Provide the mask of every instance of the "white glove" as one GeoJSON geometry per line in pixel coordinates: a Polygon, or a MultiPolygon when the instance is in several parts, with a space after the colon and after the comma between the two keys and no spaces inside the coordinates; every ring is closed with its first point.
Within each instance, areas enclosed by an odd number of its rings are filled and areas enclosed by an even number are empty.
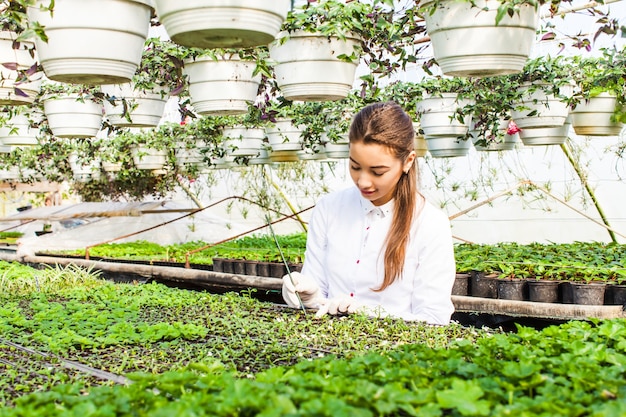
{"type": "Polygon", "coordinates": [[[329,299],[325,299],[321,301],[319,308],[315,316],[316,318],[320,318],[326,314],[334,315],[343,314],[351,314],[365,310],[364,306],[349,295],[345,295],[329,299]]]}
{"type": "Polygon", "coordinates": [[[287,305],[293,308],[300,308],[302,307],[298,299],[298,295],[305,308],[317,308],[323,298],[319,286],[315,280],[298,272],[292,272],[291,276],[288,274],[283,276],[282,294],[283,298],[287,305]]]}

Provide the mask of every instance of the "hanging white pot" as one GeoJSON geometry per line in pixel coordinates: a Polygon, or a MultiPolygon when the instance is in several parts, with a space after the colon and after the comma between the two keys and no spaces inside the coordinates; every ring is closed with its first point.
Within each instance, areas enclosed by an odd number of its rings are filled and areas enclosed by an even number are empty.
{"type": "Polygon", "coordinates": [[[115,173],[121,171],[123,167],[123,163],[119,162],[102,161],[101,164],[103,170],[108,173],[115,173]]]}
{"type": "Polygon", "coordinates": [[[4,169],[0,170],[0,181],[11,181],[20,179],[20,171],[19,167],[15,166],[11,167],[7,168],[9,169],[4,169]]]}
{"type": "Polygon", "coordinates": [[[66,96],[50,96],[43,99],[44,111],[50,128],[54,136],[61,138],[84,138],[95,137],[101,128],[103,116],[103,105],[89,98],[85,98],[75,94],[71,94],[66,96]]]}
{"type": "Polygon", "coordinates": [[[28,8],[28,17],[31,22],[37,22],[44,27],[49,41],[45,42],[37,37],[35,41],[40,62],[48,79],[62,82],[95,85],[129,82],[139,65],[150,25],[150,20],[152,11],[151,0],[56,0],[53,13],[39,8],[48,5],[48,0],[37,0],[34,6],[28,8]]]}
{"type": "Polygon", "coordinates": [[[347,62],[337,57],[341,55],[351,56],[355,54],[355,49],[360,43],[358,38],[349,36],[344,39],[302,31],[297,31],[289,34],[285,41],[277,40],[270,45],[270,58],[276,62],[274,69],[277,84],[283,95],[287,100],[298,101],[330,101],[345,98],[353,87],[358,59],[353,62],[347,62]]]}
{"type": "Polygon", "coordinates": [[[266,133],[270,147],[269,157],[272,162],[292,162],[298,160],[298,151],[303,149],[302,130],[299,126],[295,126],[290,119],[280,118],[273,125],[266,127],[266,133]]]}
{"type": "Polygon", "coordinates": [[[248,165],[258,165],[267,164],[271,163],[271,160],[269,156],[270,151],[268,151],[268,149],[267,144],[264,144],[260,150],[258,156],[250,158],[248,165]]]}
{"type": "Polygon", "coordinates": [[[109,84],[101,86],[102,92],[109,97],[104,100],[104,110],[109,122],[114,126],[123,127],[154,127],[158,125],[163,115],[168,98],[167,94],[156,91],[137,91],[132,84],[128,83],[122,84],[109,84]]]}
{"type": "Polygon", "coordinates": [[[20,41],[18,48],[14,49],[17,33],[9,31],[0,31],[0,105],[23,105],[33,103],[39,93],[40,89],[42,74],[39,72],[35,72],[23,80],[20,72],[24,72],[32,68],[37,64],[34,48],[34,43],[27,41],[20,41]]]}
{"type": "Polygon", "coordinates": [[[189,47],[196,47],[204,49],[223,48],[245,48],[269,44],[276,36],[291,7],[291,0],[274,0],[270,1],[248,0],[187,0],[183,1],[161,0],[155,0],[156,11],[159,19],[165,28],[169,37],[177,44],[189,47]]]}
{"type": "Polygon", "coordinates": [[[427,146],[429,152],[433,158],[454,157],[465,156],[468,154],[469,150],[472,145],[471,141],[462,137],[453,136],[449,137],[445,136],[432,136],[434,137],[424,136],[427,146]]]}
{"type": "Polygon", "coordinates": [[[184,143],[180,143],[176,145],[175,149],[175,154],[176,162],[179,167],[194,166],[199,166],[204,165],[204,156],[201,150],[207,146],[204,140],[196,140],[194,148],[190,148],[184,143]]]}
{"type": "Polygon", "coordinates": [[[501,2],[497,0],[458,1],[454,0],[443,0],[435,2],[429,1],[423,5],[426,9],[424,15],[427,31],[431,41],[434,56],[443,73],[447,75],[484,77],[521,72],[529,56],[535,40],[536,29],[539,21],[539,9],[528,3],[516,5],[516,11],[511,15],[505,14],[496,26],[496,18],[501,2]],[[429,13],[431,6],[435,8],[433,13],[429,13]]]}
{"type": "Polygon", "coordinates": [[[420,131],[420,127],[419,123],[414,123],[415,137],[415,151],[417,157],[423,157],[427,154],[428,150],[427,144],[424,135],[420,131]]]}
{"type": "Polygon", "coordinates": [[[568,136],[571,126],[569,117],[562,126],[545,128],[531,128],[521,129],[519,135],[522,142],[525,146],[558,145],[564,143],[568,136]]]}
{"type": "Polygon", "coordinates": [[[469,103],[469,100],[459,100],[457,93],[442,93],[441,96],[427,96],[417,104],[417,111],[419,115],[420,130],[428,137],[444,136],[449,137],[463,137],[468,133],[470,120],[470,115],[465,116],[461,122],[456,116],[457,109],[464,106],[469,103]]]}
{"type": "Polygon", "coordinates": [[[40,132],[39,128],[33,127],[27,114],[19,114],[12,117],[4,126],[0,127],[0,145],[11,147],[29,147],[38,145],[38,136],[40,132]]]}
{"type": "Polygon", "coordinates": [[[69,163],[72,170],[73,176],[74,179],[79,182],[88,182],[92,180],[96,181],[100,179],[100,159],[95,159],[87,163],[80,160],[79,156],[75,153],[71,153],[69,156],[69,163]]]}
{"type": "Polygon", "coordinates": [[[510,120],[501,120],[496,132],[488,131],[482,134],[473,129],[473,125],[470,126],[470,135],[475,148],[478,151],[496,151],[513,150],[520,141],[518,129],[510,130],[510,120]],[[484,139],[485,144],[478,143],[484,139]]]}
{"type": "Polygon", "coordinates": [[[617,98],[609,93],[603,92],[597,96],[581,101],[571,112],[571,119],[574,130],[577,135],[596,136],[615,136],[619,135],[623,127],[623,123],[615,122],[611,120],[617,105],[617,98]]]}
{"type": "Polygon", "coordinates": [[[224,128],[222,133],[226,139],[224,146],[227,150],[228,154],[233,156],[254,157],[258,156],[263,146],[263,143],[266,136],[264,128],[248,128],[244,126],[235,126],[228,128],[224,128]]]}
{"type": "Polygon", "coordinates": [[[349,158],[349,139],[347,133],[340,140],[336,142],[332,142],[329,140],[325,140],[324,148],[324,152],[328,159],[345,159],[349,158]]]}
{"type": "Polygon", "coordinates": [[[132,156],[135,167],[139,169],[152,170],[159,170],[163,169],[167,161],[167,151],[163,150],[150,148],[143,145],[138,145],[132,148],[132,156]]]}
{"type": "MultiPolygon", "coordinates": [[[[569,108],[566,102],[560,99],[553,94],[549,93],[539,88],[531,92],[528,91],[530,85],[526,85],[522,87],[523,97],[521,101],[513,104],[513,110],[511,110],[511,116],[520,129],[533,128],[540,128],[559,127],[563,125],[569,114],[569,108]]],[[[568,94],[572,92],[572,87],[568,86],[564,86],[560,88],[560,94],[568,94]]]]}
{"type": "Polygon", "coordinates": [[[326,151],[326,147],[327,143],[315,143],[310,147],[305,147],[304,149],[297,151],[297,155],[299,160],[308,161],[322,160],[326,160],[330,158],[326,151]]]}
{"type": "Polygon", "coordinates": [[[246,61],[235,58],[217,61],[209,57],[201,57],[194,60],[186,60],[183,69],[189,80],[189,92],[191,103],[197,113],[203,115],[227,115],[244,114],[248,112],[248,104],[255,101],[261,79],[261,75],[252,76],[257,64],[251,61],[246,61]]]}

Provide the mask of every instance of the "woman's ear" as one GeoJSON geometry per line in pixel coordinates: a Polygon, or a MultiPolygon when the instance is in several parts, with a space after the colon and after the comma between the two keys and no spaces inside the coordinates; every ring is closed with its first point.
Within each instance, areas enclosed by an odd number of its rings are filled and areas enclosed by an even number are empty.
{"type": "Polygon", "coordinates": [[[403,172],[406,174],[408,173],[410,169],[416,158],[416,152],[414,151],[412,151],[407,157],[404,164],[403,168],[403,172]]]}

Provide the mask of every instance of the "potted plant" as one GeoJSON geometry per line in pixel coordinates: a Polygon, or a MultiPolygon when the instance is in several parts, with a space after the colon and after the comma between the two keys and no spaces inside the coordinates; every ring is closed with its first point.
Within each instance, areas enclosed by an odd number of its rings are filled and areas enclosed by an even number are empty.
{"type": "Polygon", "coordinates": [[[28,0],[16,0],[8,2],[3,2],[0,8],[0,105],[21,105],[33,103],[38,94],[42,76],[37,60],[34,42],[32,38],[36,36],[44,36],[41,27],[37,25],[28,25],[26,13],[28,0]]]}
{"type": "Polygon", "coordinates": [[[195,53],[184,61],[184,73],[188,79],[190,100],[195,112],[201,115],[225,115],[242,114],[247,112],[249,104],[256,100],[262,76],[269,73],[265,63],[267,52],[261,48],[251,49],[228,50],[222,49],[207,50],[195,53]]]}
{"type": "Polygon", "coordinates": [[[185,91],[185,82],[182,69],[183,61],[186,51],[181,47],[168,40],[163,40],[157,37],[153,37],[146,40],[141,62],[130,83],[118,84],[107,84],[100,86],[105,96],[104,107],[110,124],[122,127],[150,127],[157,126],[162,117],[166,103],[170,96],[177,96],[185,91]]]}
{"type": "Polygon", "coordinates": [[[513,101],[513,108],[510,114],[521,130],[537,128],[562,127],[569,114],[568,102],[573,93],[572,68],[563,56],[553,58],[549,56],[542,56],[527,61],[522,71],[509,77],[513,84],[506,87],[511,88],[517,85],[516,96],[513,101]]]}
{"type": "MultiPolygon", "coordinates": [[[[372,71],[382,75],[389,74],[404,66],[414,56],[405,52],[404,47],[412,46],[415,35],[425,30],[417,22],[412,9],[397,11],[387,1],[377,0],[370,2],[345,2],[337,0],[324,0],[317,2],[309,2],[292,10],[283,24],[281,33],[270,46],[270,56],[274,64],[276,86],[287,100],[308,101],[336,100],[347,96],[355,81],[355,70],[361,58],[372,71]]],[[[363,80],[370,84],[374,82],[370,75],[366,75],[363,80]]]]}
{"type": "Polygon", "coordinates": [[[602,48],[602,55],[598,57],[588,57],[576,56],[572,58],[573,77],[578,87],[570,102],[572,107],[571,118],[573,128],[578,135],[601,136],[615,136],[619,134],[626,119],[626,46],[620,50],[613,48],[602,48]]]}
{"type": "Polygon", "coordinates": [[[291,7],[291,0],[277,0],[269,2],[260,2],[256,0],[237,0],[226,2],[215,0],[190,0],[183,2],[176,2],[165,0],[155,0],[156,12],[160,21],[164,26],[170,38],[176,43],[180,45],[205,49],[222,48],[247,48],[269,44],[279,31],[282,23],[291,7]]]}
{"type": "Polygon", "coordinates": [[[531,52],[539,20],[539,9],[537,1],[510,1],[490,0],[466,1],[444,0],[427,0],[420,5],[434,54],[434,59],[445,75],[482,77],[515,73],[521,71],[531,52]]]}
{"type": "Polygon", "coordinates": [[[98,87],[92,87],[84,85],[76,85],[54,82],[47,82],[42,84],[41,99],[43,106],[43,111],[49,128],[54,136],[61,138],[94,138],[101,128],[103,119],[103,106],[102,102],[103,96],[98,87]]]}
{"type": "Polygon", "coordinates": [[[39,126],[42,118],[40,113],[36,110],[32,110],[28,108],[25,109],[21,106],[6,106],[0,114],[0,144],[9,148],[9,151],[13,147],[36,146],[39,142],[39,137],[40,133],[39,126]]]}
{"type": "Polygon", "coordinates": [[[49,79],[61,82],[93,85],[130,82],[140,62],[144,44],[147,37],[153,8],[151,0],[117,0],[104,2],[97,0],[66,0],[53,2],[45,0],[34,0],[28,8],[27,13],[30,24],[36,23],[44,28],[46,39],[36,37],[35,42],[39,59],[45,73],[49,79]]]}
{"type": "Polygon", "coordinates": [[[170,142],[169,138],[166,138],[153,129],[137,129],[131,130],[129,129],[118,132],[114,137],[115,146],[121,149],[126,149],[132,156],[133,162],[136,168],[141,170],[160,171],[164,169],[168,161],[168,150],[170,142]]]}
{"type": "Polygon", "coordinates": [[[70,140],[70,151],[68,159],[73,175],[73,179],[78,182],[88,182],[92,180],[97,181],[100,179],[101,171],[101,162],[99,158],[95,156],[99,146],[84,140],[70,140]]]}
{"type": "Polygon", "coordinates": [[[439,76],[424,80],[419,84],[424,93],[423,98],[417,105],[417,113],[419,117],[420,128],[425,138],[429,152],[434,157],[451,157],[467,155],[472,143],[468,140],[469,136],[469,125],[471,118],[471,113],[462,111],[471,101],[469,97],[470,86],[468,80],[458,77],[445,77],[439,76]]]}

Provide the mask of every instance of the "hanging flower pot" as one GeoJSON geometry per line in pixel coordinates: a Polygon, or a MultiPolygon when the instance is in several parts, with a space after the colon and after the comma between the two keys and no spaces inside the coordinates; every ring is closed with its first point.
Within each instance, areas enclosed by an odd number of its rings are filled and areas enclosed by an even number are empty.
{"type": "Polygon", "coordinates": [[[271,162],[269,155],[270,151],[268,151],[267,143],[266,145],[264,142],[264,144],[260,150],[258,156],[252,158],[248,161],[248,165],[260,165],[272,163],[271,162]]]}
{"type": "Polygon", "coordinates": [[[333,142],[329,140],[324,140],[324,153],[328,159],[345,159],[349,158],[349,139],[347,133],[339,141],[333,142]]]}
{"type": "Polygon", "coordinates": [[[44,108],[44,113],[48,121],[48,124],[54,136],[61,138],[84,138],[95,137],[100,129],[102,124],[103,114],[103,105],[90,98],[76,94],[71,94],[67,95],[54,95],[44,98],[43,102],[44,108]]]}
{"type": "Polygon", "coordinates": [[[461,108],[469,102],[469,100],[459,99],[457,93],[441,93],[441,96],[427,96],[417,104],[419,116],[420,129],[426,137],[446,136],[451,137],[463,137],[468,133],[471,116],[469,114],[462,117],[461,121],[457,116],[457,110],[461,108]]]}
{"type": "Polygon", "coordinates": [[[617,104],[617,98],[609,93],[604,92],[598,95],[579,102],[571,112],[571,119],[574,130],[577,135],[596,136],[618,136],[623,127],[623,123],[612,120],[617,104]]]}
{"type": "Polygon", "coordinates": [[[270,58],[276,63],[274,68],[277,84],[285,99],[293,101],[326,101],[337,100],[347,97],[354,83],[358,59],[354,58],[348,61],[338,58],[342,56],[353,57],[360,44],[359,38],[349,36],[344,39],[336,37],[302,31],[298,31],[284,35],[285,39],[278,39],[270,45],[270,58]]]}
{"type": "Polygon", "coordinates": [[[291,0],[274,0],[270,1],[248,0],[187,0],[183,1],[155,0],[156,10],[159,20],[165,28],[169,37],[175,42],[180,45],[205,49],[222,48],[245,48],[269,44],[276,36],[291,7],[291,0]]]}
{"type": "Polygon", "coordinates": [[[167,151],[165,150],[150,148],[143,145],[137,145],[132,148],[132,156],[135,167],[139,169],[152,170],[159,170],[163,169],[167,161],[167,151]]]}
{"type": "Polygon", "coordinates": [[[470,131],[470,135],[475,148],[478,151],[494,151],[513,150],[519,142],[519,130],[513,121],[505,120],[500,120],[497,130],[494,132],[489,129],[481,134],[474,130],[473,122],[470,131]]]}
{"type": "Polygon", "coordinates": [[[73,153],[69,155],[69,163],[73,174],[73,178],[78,182],[88,182],[92,180],[96,181],[100,179],[100,160],[98,159],[86,163],[82,161],[77,153],[73,153]]]}
{"type": "Polygon", "coordinates": [[[189,78],[189,93],[192,105],[197,113],[203,115],[231,115],[248,113],[248,104],[255,101],[262,75],[253,75],[256,66],[255,62],[242,60],[237,57],[217,60],[210,57],[200,57],[193,60],[186,60],[184,66],[184,72],[189,78]]]}
{"type": "Polygon", "coordinates": [[[224,146],[228,150],[228,154],[233,156],[252,157],[258,156],[262,147],[266,135],[264,128],[248,128],[244,126],[236,126],[229,128],[224,128],[222,134],[226,139],[224,146]]]}
{"type": "Polygon", "coordinates": [[[516,12],[511,15],[505,14],[499,15],[500,0],[480,0],[472,2],[449,0],[441,1],[427,1],[422,7],[428,34],[431,40],[434,56],[443,73],[447,75],[485,77],[520,72],[529,56],[535,40],[536,29],[539,21],[539,9],[529,3],[516,4],[516,12]]]}
{"type": "Polygon", "coordinates": [[[162,117],[168,98],[167,94],[156,91],[149,92],[136,90],[133,85],[129,83],[119,84],[102,85],[101,90],[106,96],[104,103],[104,110],[109,122],[114,126],[123,127],[154,127],[158,125],[162,117]]]}
{"type": "Polygon", "coordinates": [[[28,8],[28,17],[31,22],[37,22],[44,27],[48,39],[47,43],[37,37],[35,41],[40,62],[48,79],[69,83],[99,85],[129,82],[134,74],[140,62],[144,44],[147,39],[152,9],[150,0],[56,0],[53,13],[45,9],[49,2],[42,0],[37,0],[34,6],[28,8]]]}
{"type": "Polygon", "coordinates": [[[204,140],[196,140],[194,144],[193,143],[191,147],[187,144],[182,142],[176,145],[175,150],[175,154],[176,162],[179,167],[194,166],[200,166],[204,165],[204,156],[201,150],[202,148],[206,147],[204,140]]]}
{"type": "Polygon", "coordinates": [[[472,143],[466,139],[469,131],[470,115],[464,115],[460,121],[457,115],[457,111],[470,101],[468,100],[459,100],[457,93],[441,93],[441,96],[427,96],[417,104],[419,116],[420,131],[424,136],[428,150],[433,157],[454,157],[467,155],[472,143]]]}
{"type": "Polygon", "coordinates": [[[10,149],[14,147],[29,147],[39,145],[38,136],[40,132],[39,128],[34,127],[30,114],[16,114],[11,119],[7,120],[5,124],[0,127],[0,144],[9,147],[10,149]]]}
{"type": "Polygon", "coordinates": [[[39,92],[42,73],[35,72],[37,63],[34,54],[34,43],[26,41],[14,42],[18,35],[14,32],[8,31],[0,31],[0,105],[23,105],[33,103],[39,92]]]}
{"type": "MultiPolygon", "coordinates": [[[[527,84],[521,87],[522,98],[518,103],[514,103],[511,115],[517,125],[521,129],[559,127],[563,126],[569,114],[569,108],[567,103],[548,91],[550,87],[546,85],[537,85],[527,84]]],[[[561,94],[571,94],[572,86],[564,86],[559,89],[561,94]]]]}
{"type": "Polygon", "coordinates": [[[469,152],[472,142],[463,137],[451,136],[432,136],[434,137],[425,136],[427,147],[432,157],[437,158],[466,156],[469,152]]]}
{"type": "Polygon", "coordinates": [[[123,166],[123,164],[119,162],[116,162],[102,161],[101,164],[103,171],[104,171],[108,173],[116,173],[122,170],[123,166]]]}
{"type": "Polygon", "coordinates": [[[519,135],[522,142],[525,146],[558,145],[564,143],[568,136],[571,126],[570,118],[568,118],[564,124],[559,127],[537,128],[520,129],[519,135]]]}
{"type": "Polygon", "coordinates": [[[303,149],[302,130],[300,127],[294,125],[290,119],[280,118],[274,124],[266,128],[266,133],[271,150],[269,153],[270,160],[273,162],[292,162],[298,160],[298,151],[303,149]]]}

